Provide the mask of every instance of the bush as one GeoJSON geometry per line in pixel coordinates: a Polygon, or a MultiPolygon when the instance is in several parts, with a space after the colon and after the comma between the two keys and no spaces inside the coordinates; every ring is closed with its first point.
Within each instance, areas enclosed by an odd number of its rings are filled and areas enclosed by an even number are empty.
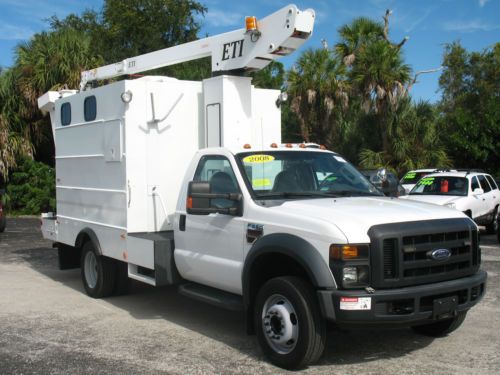
{"type": "Polygon", "coordinates": [[[19,214],[28,214],[37,215],[43,212],[54,211],[56,206],[55,193],[55,173],[54,169],[41,162],[37,162],[28,158],[22,158],[18,163],[17,168],[11,173],[7,189],[9,208],[19,214]]]}

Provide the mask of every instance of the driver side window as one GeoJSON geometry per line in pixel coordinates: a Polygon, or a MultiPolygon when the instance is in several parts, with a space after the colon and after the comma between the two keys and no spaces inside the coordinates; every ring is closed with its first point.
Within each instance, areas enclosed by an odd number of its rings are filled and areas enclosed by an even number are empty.
{"type": "MultiPolygon", "coordinates": [[[[197,168],[194,178],[194,181],[203,181],[210,182],[211,186],[211,193],[223,194],[232,193],[239,193],[240,191],[234,172],[229,161],[226,157],[218,155],[203,156],[197,168]]],[[[236,207],[237,202],[226,199],[211,199],[211,206],[219,208],[227,208],[236,207]]]]}

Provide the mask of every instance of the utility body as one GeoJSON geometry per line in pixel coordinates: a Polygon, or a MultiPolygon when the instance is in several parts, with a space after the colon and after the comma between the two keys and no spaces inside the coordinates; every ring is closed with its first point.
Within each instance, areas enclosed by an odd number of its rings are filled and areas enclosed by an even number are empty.
{"type": "Polygon", "coordinates": [[[81,91],[48,92],[38,100],[40,108],[50,113],[56,147],[57,214],[47,213],[42,218],[42,234],[57,244],[61,268],[81,267],[84,287],[91,297],[104,297],[124,290],[128,277],[154,286],[178,284],[181,294],[247,314],[248,331],[256,333],[264,353],[274,364],[287,368],[300,368],[317,360],[324,351],[327,321],[343,324],[406,324],[425,334],[443,335],[459,326],[468,310],[481,299],[485,291],[486,273],[481,271],[477,225],[459,211],[437,206],[383,197],[350,163],[335,153],[311,144],[281,144],[280,107],[283,96],[278,90],[257,89],[240,73],[261,68],[272,60],[297,48],[313,33],[314,11],[300,11],[292,4],[244,29],[131,59],[124,62],[82,73],[81,91]],[[130,73],[131,61],[134,69],[150,69],[204,56],[211,55],[214,77],[198,82],[182,81],[166,77],[149,77],[115,82],[89,90],[88,82],[130,73]]]}

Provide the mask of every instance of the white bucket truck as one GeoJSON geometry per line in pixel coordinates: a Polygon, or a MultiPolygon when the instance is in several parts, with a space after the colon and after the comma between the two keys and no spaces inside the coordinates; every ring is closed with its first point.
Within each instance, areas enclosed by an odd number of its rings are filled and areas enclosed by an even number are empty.
{"type": "Polygon", "coordinates": [[[443,335],[456,329],[485,292],[486,273],[481,270],[477,226],[458,210],[384,197],[351,165],[336,153],[306,144],[281,144],[280,91],[255,88],[242,73],[263,68],[273,59],[293,52],[311,36],[315,12],[290,5],[259,21],[249,17],[246,28],[140,56],[82,73],[80,91],[48,92],[39,99],[39,108],[50,113],[56,147],[57,215],[43,214],[42,234],[58,246],[60,268],[80,267],[84,286],[90,296],[100,298],[121,291],[128,277],[154,286],[178,284],[180,293],[246,314],[249,332],[255,332],[266,356],[275,364],[286,368],[299,368],[317,360],[324,350],[327,320],[339,324],[403,324],[427,335],[443,335]],[[87,86],[96,81],[169,65],[211,55],[214,76],[199,83],[163,77],[149,77],[118,81],[94,89],[87,86]]]}

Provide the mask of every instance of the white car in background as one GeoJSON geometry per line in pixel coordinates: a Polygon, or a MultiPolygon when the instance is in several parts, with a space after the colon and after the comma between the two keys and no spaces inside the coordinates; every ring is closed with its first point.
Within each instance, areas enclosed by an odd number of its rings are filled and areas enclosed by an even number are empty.
{"type": "Polygon", "coordinates": [[[420,179],[425,176],[431,173],[436,172],[438,171],[434,168],[435,169],[423,169],[411,170],[409,171],[401,178],[400,183],[403,187],[405,190],[405,194],[408,194],[413,188],[420,179]]]}
{"type": "Polygon", "coordinates": [[[470,217],[479,225],[485,225],[488,233],[494,233],[498,231],[498,222],[497,218],[499,213],[500,199],[500,191],[494,179],[488,174],[477,172],[440,172],[429,174],[419,180],[407,196],[401,197],[402,199],[406,199],[436,204],[454,208],[463,212],[470,217]]]}

